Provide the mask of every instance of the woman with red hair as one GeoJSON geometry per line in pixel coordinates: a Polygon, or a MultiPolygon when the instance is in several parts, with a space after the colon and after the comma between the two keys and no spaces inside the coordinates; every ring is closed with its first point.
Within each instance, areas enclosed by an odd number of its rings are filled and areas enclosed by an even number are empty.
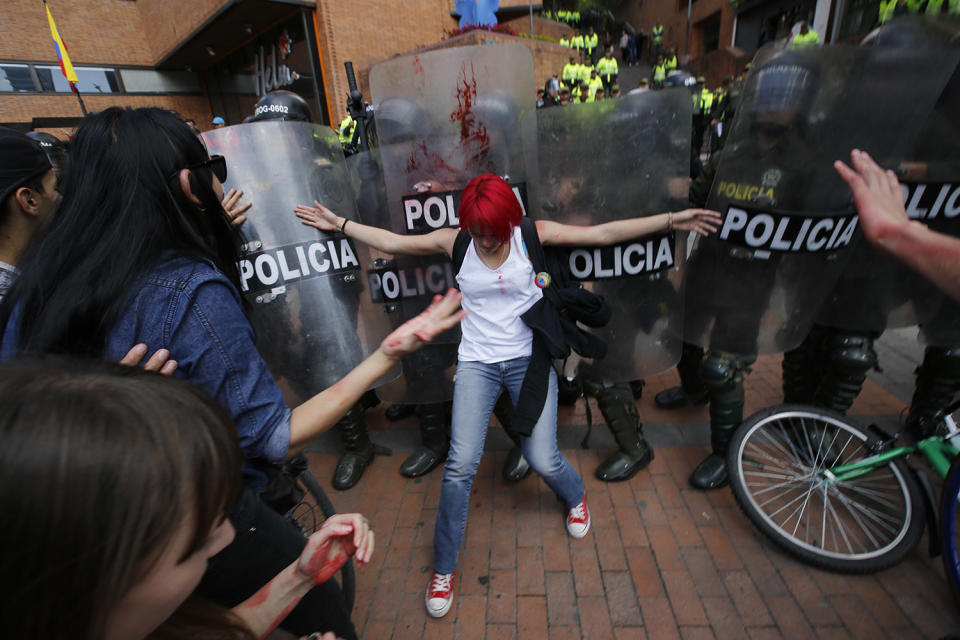
{"type": "MultiPolygon", "coordinates": [[[[533,332],[520,317],[543,297],[521,236],[522,209],[510,186],[497,175],[483,174],[472,179],[463,191],[459,210],[460,230],[469,233],[471,240],[456,278],[463,294],[462,306],[469,312],[463,320],[454,390],[451,444],[442,481],[434,540],[434,572],[426,593],[426,609],[433,618],[445,615],[453,602],[453,577],[464,531],[472,482],[481,459],[490,414],[504,388],[518,407],[523,381],[534,351],[533,332]]],[[[545,403],[528,438],[521,435],[523,455],[533,470],[540,474],[566,507],[566,528],[571,537],[583,538],[591,527],[583,481],[558,449],[556,436],[557,388],[556,372],[549,368],[545,403]]],[[[619,221],[588,227],[570,226],[540,219],[535,226],[542,245],[606,246],[669,228],[706,234],[717,229],[719,214],[699,208],[619,221]]],[[[402,235],[344,219],[316,202],[314,207],[299,205],[295,211],[305,224],[326,231],[338,231],[389,254],[424,255],[443,253],[451,257],[458,230],[445,228],[423,235],[402,235]]]]}

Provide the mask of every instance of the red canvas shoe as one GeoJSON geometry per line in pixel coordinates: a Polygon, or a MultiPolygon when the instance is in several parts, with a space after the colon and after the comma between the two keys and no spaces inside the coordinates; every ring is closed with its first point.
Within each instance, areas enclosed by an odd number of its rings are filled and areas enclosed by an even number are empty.
{"type": "Polygon", "coordinates": [[[589,530],[591,523],[591,519],[585,496],[578,505],[568,511],[566,522],[566,527],[570,536],[576,538],[583,538],[589,530]]]}
{"type": "Polygon", "coordinates": [[[434,572],[426,593],[425,600],[427,612],[431,617],[438,618],[443,617],[449,610],[453,601],[453,573],[449,574],[442,574],[434,572]]]}

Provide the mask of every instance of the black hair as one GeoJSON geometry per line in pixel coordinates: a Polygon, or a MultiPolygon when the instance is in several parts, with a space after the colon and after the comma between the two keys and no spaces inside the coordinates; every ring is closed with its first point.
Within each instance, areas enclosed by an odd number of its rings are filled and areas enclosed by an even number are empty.
{"type": "Polygon", "coordinates": [[[11,587],[0,603],[5,635],[20,638],[102,638],[109,616],[120,599],[149,572],[185,522],[191,529],[186,557],[200,549],[234,504],[242,484],[242,459],[235,428],[226,411],[196,387],[174,378],[106,362],[47,356],[0,363],[0,507],[5,521],[0,530],[0,580],[11,587]]]}
{"type": "Polygon", "coordinates": [[[20,329],[17,348],[22,352],[49,352],[99,356],[135,284],[167,257],[177,254],[211,262],[240,290],[237,266],[240,238],[230,225],[212,184],[212,172],[206,167],[191,170],[190,188],[201,204],[193,204],[180,187],[179,170],[206,160],[209,156],[202,142],[175,113],[159,108],[110,108],[85,118],[72,141],[61,191],[63,198],[57,215],[24,253],[19,276],[0,307],[0,328],[5,328],[15,307],[20,329]]]}

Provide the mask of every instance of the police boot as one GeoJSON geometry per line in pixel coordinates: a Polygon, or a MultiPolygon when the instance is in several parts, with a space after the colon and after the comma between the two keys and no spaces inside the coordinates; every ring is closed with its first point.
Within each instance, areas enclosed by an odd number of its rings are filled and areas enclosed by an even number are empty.
{"type": "Polygon", "coordinates": [[[336,425],[340,432],[345,452],[339,460],[334,473],[332,484],[337,490],[345,490],[351,488],[358,482],[367,466],[372,461],[374,454],[374,446],[369,437],[362,403],[358,401],[336,425]]]}
{"type": "Polygon", "coordinates": [[[530,474],[532,468],[523,456],[520,436],[511,430],[514,408],[509,394],[504,391],[500,396],[494,408],[494,414],[508,436],[513,441],[514,445],[508,453],[502,471],[502,477],[509,482],[519,482],[530,474]]]}
{"type": "Polygon", "coordinates": [[[597,396],[598,406],[618,445],[619,449],[596,468],[595,475],[599,480],[607,482],[624,481],[630,479],[639,471],[647,466],[653,458],[653,451],[643,437],[642,427],[629,384],[623,383],[602,389],[597,396]]]}
{"type": "Polygon", "coordinates": [[[946,408],[960,390],[960,347],[944,347],[928,346],[925,350],[924,359],[918,370],[916,385],[906,423],[906,428],[915,438],[920,439],[933,435],[938,425],[933,422],[933,417],[938,411],[946,408]]]}
{"type": "Polygon", "coordinates": [[[825,328],[818,325],[814,325],[804,341],[796,348],[785,353],[782,362],[782,384],[784,403],[799,403],[812,404],[821,375],[822,351],[822,345],[825,335],[825,328]]]}
{"type": "Polygon", "coordinates": [[[684,342],[680,360],[677,365],[677,369],[681,382],[681,386],[669,388],[656,394],[654,400],[656,406],[661,409],[674,409],[681,408],[690,404],[697,405],[705,404],[708,400],[707,390],[699,377],[699,370],[700,363],[703,358],[703,349],[694,345],[684,342]]]}
{"type": "Polygon", "coordinates": [[[421,444],[401,465],[400,470],[401,474],[407,477],[417,477],[427,474],[447,458],[449,446],[449,438],[447,430],[449,411],[449,402],[418,405],[416,411],[418,416],[421,439],[421,444]]]}
{"type": "Polygon", "coordinates": [[[814,398],[814,404],[842,413],[847,411],[861,391],[868,371],[877,365],[877,355],[873,348],[873,338],[870,334],[842,332],[834,329],[828,329],[828,335],[825,340],[825,370],[814,398]]]}
{"type": "Polygon", "coordinates": [[[712,453],[699,464],[690,477],[689,481],[692,486],[704,490],[722,487],[728,483],[728,476],[726,466],[726,451],[733,434],[742,421],[744,401],[743,372],[747,362],[733,353],[709,351],[701,363],[700,370],[701,379],[710,391],[710,421],[712,453]]]}

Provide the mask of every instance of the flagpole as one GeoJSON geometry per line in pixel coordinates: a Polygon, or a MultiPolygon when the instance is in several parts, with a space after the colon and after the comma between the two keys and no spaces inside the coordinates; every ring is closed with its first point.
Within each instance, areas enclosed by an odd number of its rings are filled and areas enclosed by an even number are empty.
{"type": "Polygon", "coordinates": [[[78,100],[81,111],[83,116],[85,117],[89,114],[86,109],[80,93],[78,89],[74,83],[70,82],[71,89],[76,96],[78,100]]]}
{"type": "Polygon", "coordinates": [[[48,21],[62,72],[72,91],[77,97],[83,115],[85,118],[88,114],[80,93],[76,85],[78,79],[74,70],[68,54],[66,45],[59,33],[46,0],[42,1],[48,21]]]}

